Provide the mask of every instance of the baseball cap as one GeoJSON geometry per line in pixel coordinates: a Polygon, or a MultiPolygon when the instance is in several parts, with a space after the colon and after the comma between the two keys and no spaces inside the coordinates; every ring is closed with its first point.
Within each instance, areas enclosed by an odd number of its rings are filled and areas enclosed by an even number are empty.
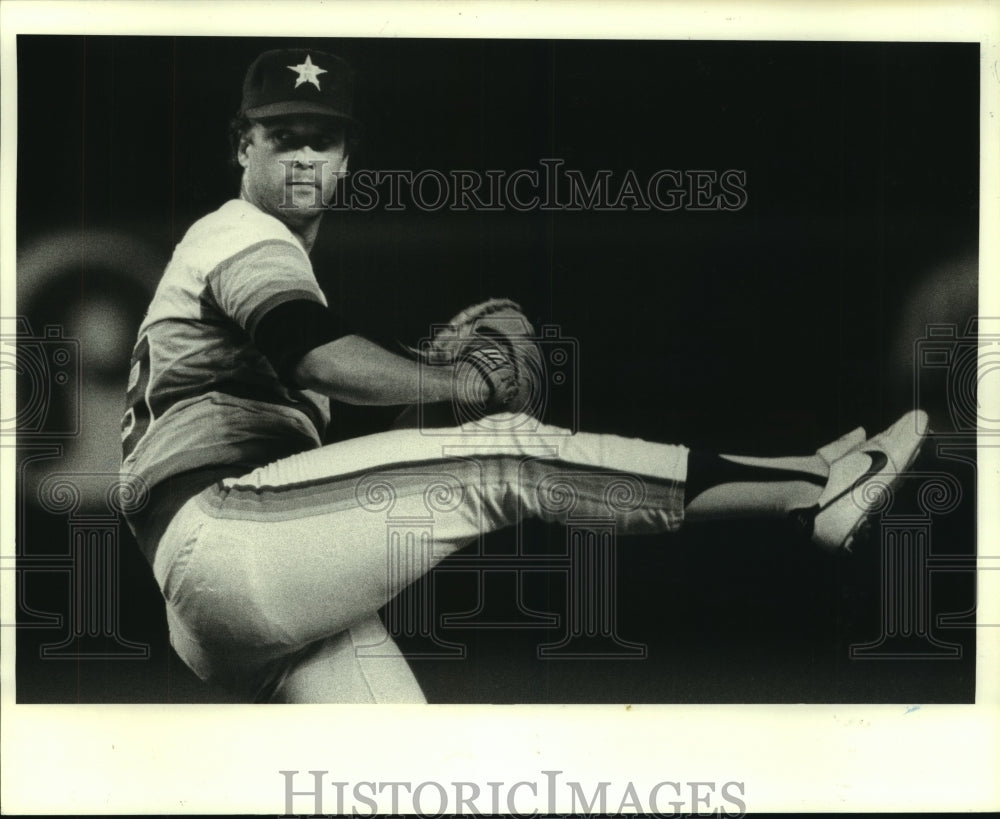
{"type": "Polygon", "coordinates": [[[353,73],[349,65],[339,57],[314,49],[293,48],[266,51],[258,56],[250,66],[245,77],[240,113],[253,120],[295,114],[317,114],[336,117],[354,125],[360,125],[352,115],[353,93],[353,73]]]}

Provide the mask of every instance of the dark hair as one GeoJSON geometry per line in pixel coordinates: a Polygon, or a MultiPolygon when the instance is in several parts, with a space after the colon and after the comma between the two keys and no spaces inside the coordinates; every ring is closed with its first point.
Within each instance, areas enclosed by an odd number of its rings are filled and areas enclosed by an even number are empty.
{"type": "Polygon", "coordinates": [[[254,122],[241,113],[238,113],[230,120],[228,133],[230,144],[229,162],[231,167],[236,171],[242,170],[238,160],[238,154],[241,143],[246,135],[253,126],[254,122]]]}

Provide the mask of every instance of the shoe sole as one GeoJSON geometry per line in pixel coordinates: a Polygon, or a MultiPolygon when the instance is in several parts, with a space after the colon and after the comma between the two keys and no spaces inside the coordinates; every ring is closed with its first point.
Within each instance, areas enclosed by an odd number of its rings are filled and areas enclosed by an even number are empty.
{"type": "MultiPolygon", "coordinates": [[[[873,507],[863,511],[857,522],[849,531],[840,548],[848,553],[852,553],[854,544],[859,538],[863,539],[870,533],[871,523],[875,513],[873,507]]],[[[906,462],[885,485],[890,493],[898,485],[906,473],[919,456],[927,440],[927,436],[930,431],[929,426],[925,423],[919,434],[920,436],[906,462]]],[[[873,479],[877,479],[881,476],[874,476],[873,479]]],[[[860,489],[863,484],[855,489],[860,489]]]]}

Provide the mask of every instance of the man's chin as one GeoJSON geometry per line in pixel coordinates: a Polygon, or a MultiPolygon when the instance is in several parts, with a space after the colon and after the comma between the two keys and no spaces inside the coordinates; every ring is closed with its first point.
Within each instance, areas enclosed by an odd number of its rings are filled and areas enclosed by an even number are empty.
{"type": "Polygon", "coordinates": [[[310,198],[308,202],[291,200],[280,204],[273,212],[280,219],[291,224],[305,224],[320,218],[327,209],[318,195],[310,198]]]}

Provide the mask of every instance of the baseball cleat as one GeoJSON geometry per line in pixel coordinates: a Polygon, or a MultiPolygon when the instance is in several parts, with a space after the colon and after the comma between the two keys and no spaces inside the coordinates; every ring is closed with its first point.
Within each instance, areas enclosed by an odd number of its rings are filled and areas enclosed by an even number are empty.
{"type": "MultiPolygon", "coordinates": [[[[814,507],[792,512],[793,521],[811,533],[811,540],[826,551],[835,552],[843,549],[850,552],[854,540],[870,525],[869,517],[883,507],[887,495],[916,459],[922,445],[928,422],[927,414],[919,409],[905,415],[885,431],[866,441],[858,442],[833,458],[827,483],[814,507]]],[[[844,438],[822,449],[837,452],[844,438]]]]}
{"type": "Polygon", "coordinates": [[[859,427],[842,436],[838,439],[817,450],[817,454],[830,466],[837,460],[866,441],[866,434],[863,427],[859,427]]]}

